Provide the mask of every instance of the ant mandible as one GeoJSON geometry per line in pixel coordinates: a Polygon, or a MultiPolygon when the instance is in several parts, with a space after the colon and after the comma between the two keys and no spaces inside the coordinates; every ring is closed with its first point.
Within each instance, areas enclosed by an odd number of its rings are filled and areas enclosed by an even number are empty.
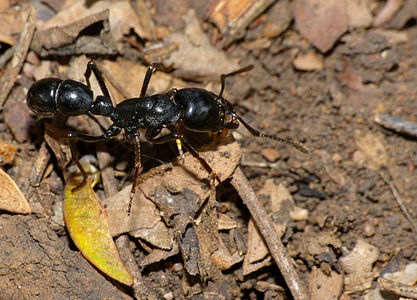
{"type": "Polygon", "coordinates": [[[183,156],[182,145],[186,148],[191,155],[196,158],[205,170],[209,173],[211,178],[220,182],[219,177],[205,160],[200,156],[195,148],[189,143],[184,135],[185,130],[197,132],[219,133],[224,130],[237,128],[240,122],[252,135],[271,139],[291,145],[300,151],[306,153],[310,152],[302,143],[286,138],[265,134],[253,128],[236,113],[230,102],[222,96],[224,91],[226,78],[251,70],[253,66],[251,65],[221,76],[221,89],[218,95],[204,89],[194,88],[172,89],[166,93],[146,96],[146,92],[152,75],[159,65],[153,64],[148,67],[142,86],[139,98],[127,99],[114,106],[103,78],[94,61],[90,61],[87,65],[85,76],[87,85],[70,79],[46,78],[35,82],[30,88],[27,95],[27,105],[35,114],[49,116],[61,115],[68,116],[75,116],[87,114],[100,115],[110,118],[113,123],[101,136],[93,136],[77,132],[66,133],[74,161],[82,173],[84,180],[76,189],[85,184],[87,180],[87,175],[77,158],[72,142],[81,141],[92,143],[107,140],[116,136],[124,129],[127,139],[133,140],[135,151],[135,172],[129,200],[128,215],[130,215],[133,198],[135,194],[141,165],[141,159],[139,135],[139,129],[145,130],[145,137],[150,143],[161,144],[175,139],[179,153],[183,156]],[[90,77],[93,72],[103,93],[94,99],[90,83],[90,77]],[[159,136],[163,128],[167,128],[169,133],[159,136]]]}

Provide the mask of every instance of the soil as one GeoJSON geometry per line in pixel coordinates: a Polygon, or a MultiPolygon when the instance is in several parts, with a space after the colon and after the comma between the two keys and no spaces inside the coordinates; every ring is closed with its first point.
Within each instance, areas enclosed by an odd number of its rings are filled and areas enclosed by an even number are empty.
{"type": "MultiPolygon", "coordinates": [[[[306,218],[289,218],[282,239],[304,286],[317,298],[317,287],[312,286],[319,273],[325,275],[320,284],[327,285],[332,275],[341,276],[336,291],[328,291],[329,299],[356,299],[375,294],[379,273],[400,268],[415,261],[417,253],[415,228],[397,202],[400,198],[413,220],[417,214],[417,191],[416,178],[417,156],[416,137],[382,127],[375,120],[376,115],[382,113],[416,124],[417,66],[417,27],[414,20],[390,33],[373,27],[347,32],[325,54],[315,50],[298,31],[293,21],[280,36],[265,39],[264,32],[274,8],[268,9],[249,25],[243,37],[222,48],[221,32],[201,16],[204,8],[195,7],[206,35],[213,41],[220,40],[214,47],[231,61],[239,61],[241,66],[254,64],[254,70],[228,80],[226,91],[228,99],[236,105],[237,112],[254,127],[269,134],[290,137],[304,143],[311,152],[307,154],[301,153],[292,147],[272,140],[253,137],[242,125],[233,133],[243,150],[240,166],[270,216],[274,219],[270,196],[262,192],[267,182],[273,186],[283,184],[290,193],[296,206],[308,210],[306,218]],[[354,249],[360,239],[376,248],[378,254],[361,286],[347,281],[348,273],[339,260],[354,249]],[[323,60],[322,69],[299,70],[294,67],[295,57],[312,51],[323,60]],[[409,37],[403,41],[394,40],[401,33],[409,37]]],[[[187,273],[183,255],[178,254],[140,268],[141,278],[147,292],[138,292],[108,278],[86,261],[72,243],[64,227],[53,220],[64,194],[64,176],[53,153],[48,150],[52,163],[40,186],[28,196],[33,213],[25,216],[4,211],[0,215],[0,299],[129,299],[134,296],[161,299],[205,298],[246,299],[292,299],[291,294],[276,264],[270,258],[264,267],[244,276],[242,262],[220,272],[225,283],[222,287],[213,277],[200,286],[202,275],[187,273]]],[[[18,150],[14,161],[2,166],[24,192],[27,188],[43,137],[41,123],[24,107],[24,120],[31,118],[26,131],[10,119],[23,99],[33,79],[28,77],[27,68],[11,92],[4,107],[0,127],[2,140],[11,142],[18,150]]],[[[238,233],[247,249],[250,214],[228,179],[217,190],[217,210],[237,222],[238,233]]],[[[108,148],[114,159],[111,166],[125,175],[117,178],[119,190],[126,179],[131,180],[134,155],[117,159],[124,150],[117,142],[110,142],[108,148]]],[[[173,24],[183,13],[177,7],[165,8],[148,4],[158,30],[178,30],[173,24]]],[[[125,246],[138,264],[155,246],[130,236],[125,246]]],[[[141,152],[167,162],[176,154],[175,143],[172,147],[145,145],[141,152]]],[[[63,57],[38,57],[39,61],[46,59],[64,65],[71,59],[71,54],[63,57]]],[[[228,248],[233,249],[230,231],[220,231],[228,248]]],[[[80,144],[79,151],[83,154],[96,152],[90,145],[80,144]]],[[[82,132],[87,125],[79,121],[69,124],[82,132]]],[[[158,163],[144,158],[145,171],[158,163]]],[[[102,59],[115,61],[116,56],[94,57],[99,65],[102,59]]],[[[188,85],[207,87],[202,82],[186,81],[188,85]]],[[[132,49],[124,55],[129,61],[137,49],[132,49]]],[[[103,198],[102,185],[97,193],[103,198]]],[[[125,262],[131,258],[121,257],[125,262]]]]}

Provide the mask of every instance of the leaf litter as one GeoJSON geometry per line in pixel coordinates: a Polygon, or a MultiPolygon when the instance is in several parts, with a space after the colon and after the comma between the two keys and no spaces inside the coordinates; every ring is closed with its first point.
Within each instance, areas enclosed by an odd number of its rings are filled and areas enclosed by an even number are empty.
{"type": "MultiPolygon", "coordinates": [[[[110,142],[107,148],[79,146],[82,153],[97,151],[104,181],[96,190],[108,212],[111,234],[122,239],[128,231],[131,241],[120,245],[135,253],[138,265],[145,269],[143,276],[135,275],[137,281],[130,295],[147,295],[151,298],[194,297],[203,294],[219,298],[266,296],[282,297],[282,282],[274,277],[277,263],[282,274],[288,274],[276,250],[278,232],[283,231],[287,249],[298,271],[308,275],[308,285],[312,298],[322,298],[326,294],[344,298],[353,291],[354,295],[373,295],[378,271],[392,259],[413,261],[413,233],[409,230],[414,208],[412,200],[416,193],[413,183],[413,141],[382,130],[373,124],[372,114],[382,112],[395,117],[403,115],[412,124],[415,119],[412,115],[415,94],[412,38],[414,25],[403,26],[416,15],[411,1],[352,1],[348,3],[298,0],[293,11],[284,0],[272,4],[267,1],[247,1],[240,7],[232,1],[222,9],[222,1],[215,1],[217,16],[208,4],[192,5],[184,1],[184,6],[167,13],[159,4],[135,0],[130,7],[125,3],[98,1],[88,8],[83,6],[83,1],[67,1],[63,4],[40,8],[41,18],[59,12],[51,19],[37,22],[34,42],[27,57],[29,35],[24,30],[20,45],[12,28],[6,31],[1,46],[7,45],[0,65],[14,72],[2,72],[1,96],[10,107],[4,110],[10,132],[0,127],[1,139],[18,141],[16,158],[3,166],[25,195],[34,214],[26,219],[38,226],[49,226],[63,235],[62,227],[38,222],[37,216],[50,216],[52,204],[63,199],[62,180],[67,180],[66,173],[61,171],[70,163],[69,151],[54,134],[60,122],[48,127],[49,133],[37,157],[37,149],[43,140],[40,122],[29,126],[30,135],[25,133],[27,125],[11,121],[10,116],[29,115],[12,102],[22,101],[23,87],[29,87],[31,79],[53,76],[84,81],[85,62],[94,54],[115,99],[137,96],[148,60],[160,62],[174,70],[170,75],[158,70],[152,79],[150,93],[163,92],[173,87],[201,86],[200,81],[218,80],[218,75],[253,62],[262,72],[228,80],[226,91],[248,121],[269,132],[307,138],[309,146],[318,149],[310,157],[303,157],[271,143],[248,139],[245,130],[234,131],[244,147],[245,165],[243,169],[256,191],[272,177],[271,186],[287,189],[297,205],[291,210],[266,201],[266,214],[260,214],[240,185],[239,153],[230,163],[230,174],[217,165],[214,169],[223,173],[224,184],[216,188],[217,197],[210,188],[205,172],[191,156],[184,166],[171,157],[163,160],[170,162],[153,169],[155,163],[167,149],[150,148],[145,142],[144,153],[155,157],[145,160],[145,173],[141,174],[141,188],[135,200],[135,219],[124,216],[129,186],[123,182],[131,176],[127,150],[114,154],[120,146],[118,141],[110,142]],[[361,236],[380,251],[377,259],[366,250],[362,259],[372,258],[365,275],[357,276],[341,267],[347,249],[354,249],[361,236]],[[253,259],[252,267],[259,263],[263,266],[243,277],[242,269],[248,266],[245,261],[261,243],[264,253],[253,259]],[[172,261],[181,262],[186,274],[194,274],[205,282],[186,279],[169,266],[172,261]],[[271,161],[263,162],[264,146],[277,150],[271,161]],[[7,63],[13,55],[24,60],[22,76],[17,78],[22,65],[7,63]],[[235,188],[250,209],[243,216],[235,188]],[[30,185],[22,176],[31,165],[37,166],[30,176],[30,185]],[[403,207],[411,209],[407,222],[394,199],[403,207]],[[50,161],[52,151],[58,158],[50,161]],[[170,172],[179,176],[165,177],[170,172]]],[[[100,134],[100,126],[81,115],[68,121],[68,126],[86,133],[100,134]]],[[[410,284],[393,278],[377,280],[388,293],[409,292],[403,296],[413,295],[410,284]]],[[[1,217],[5,226],[11,222],[25,228],[28,224],[6,214],[1,217]]],[[[222,160],[211,150],[202,152],[213,165],[222,160]]],[[[306,294],[295,286],[290,287],[293,298],[304,299],[306,294]]],[[[21,290],[28,294],[29,278],[21,290]]],[[[73,277],[85,282],[82,272],[73,277]]],[[[69,293],[82,293],[75,285],[69,293]]],[[[106,120],[98,119],[102,127],[107,128],[106,120]]],[[[279,195],[289,195],[281,189],[279,195]]]]}

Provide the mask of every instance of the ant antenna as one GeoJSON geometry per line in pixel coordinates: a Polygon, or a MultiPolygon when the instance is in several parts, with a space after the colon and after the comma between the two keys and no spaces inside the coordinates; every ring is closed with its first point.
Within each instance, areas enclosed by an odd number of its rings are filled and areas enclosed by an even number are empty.
{"type": "Polygon", "coordinates": [[[234,117],[239,120],[240,123],[244,125],[244,126],[251,134],[255,136],[267,138],[272,139],[279,142],[291,145],[292,146],[301,152],[305,153],[309,153],[310,151],[309,149],[300,142],[292,140],[293,139],[276,136],[265,134],[257,130],[249,125],[249,124],[233,111],[232,110],[231,115],[234,117]]]}
{"type": "Polygon", "coordinates": [[[227,77],[231,77],[241,73],[246,72],[253,69],[254,66],[253,65],[249,65],[245,67],[227,74],[223,74],[220,76],[221,80],[221,89],[219,94],[218,97],[221,98],[225,87],[225,80],[227,77]]]}

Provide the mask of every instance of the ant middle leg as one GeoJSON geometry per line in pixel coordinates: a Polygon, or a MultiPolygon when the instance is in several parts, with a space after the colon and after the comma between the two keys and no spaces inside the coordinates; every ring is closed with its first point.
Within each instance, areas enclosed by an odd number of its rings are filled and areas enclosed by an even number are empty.
{"type": "Polygon", "coordinates": [[[84,75],[88,86],[91,90],[90,78],[91,76],[91,72],[93,72],[96,78],[102,92],[104,96],[111,100],[111,98],[108,90],[104,80],[96,64],[93,60],[92,60],[87,63],[87,67],[84,75]]]}

